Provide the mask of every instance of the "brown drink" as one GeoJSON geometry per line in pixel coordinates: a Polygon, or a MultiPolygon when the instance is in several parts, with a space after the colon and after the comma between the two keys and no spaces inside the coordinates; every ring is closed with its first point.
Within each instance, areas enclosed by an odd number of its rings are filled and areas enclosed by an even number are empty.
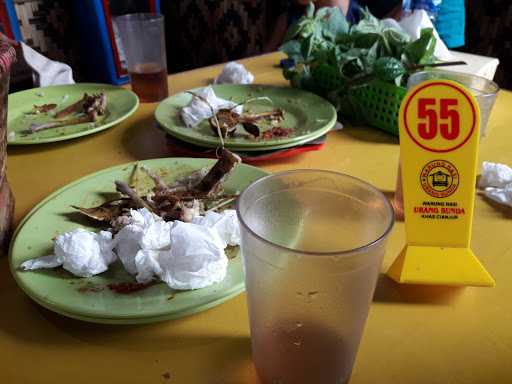
{"type": "Polygon", "coordinates": [[[156,102],[165,99],[168,95],[167,71],[158,64],[154,63],[147,63],[145,64],[140,64],[135,66],[133,72],[130,72],[131,83],[133,91],[138,95],[142,102],[156,102]]]}

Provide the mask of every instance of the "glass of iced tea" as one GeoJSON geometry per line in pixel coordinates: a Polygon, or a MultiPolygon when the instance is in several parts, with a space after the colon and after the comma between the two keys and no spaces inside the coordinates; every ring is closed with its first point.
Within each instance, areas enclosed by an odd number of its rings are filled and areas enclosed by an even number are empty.
{"type": "Polygon", "coordinates": [[[263,384],[309,384],[314,383],[337,384],[348,383],[378,277],[387,239],[394,222],[393,209],[384,195],[369,184],[356,178],[339,173],[319,170],[297,170],[270,175],[255,182],[243,191],[237,202],[237,211],[241,226],[241,248],[244,265],[252,344],[253,361],[263,384]]]}
{"type": "Polygon", "coordinates": [[[162,15],[146,13],[139,13],[119,16],[115,18],[116,26],[121,38],[123,50],[125,55],[133,91],[138,95],[142,102],[156,102],[165,99],[168,95],[168,90],[166,56],[164,25],[164,18],[162,15]]]}

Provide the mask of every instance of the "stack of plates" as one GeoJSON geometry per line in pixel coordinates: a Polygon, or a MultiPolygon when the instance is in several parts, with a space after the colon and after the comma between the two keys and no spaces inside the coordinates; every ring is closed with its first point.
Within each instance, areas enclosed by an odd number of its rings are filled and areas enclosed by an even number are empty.
{"type": "MultiPolygon", "coordinates": [[[[252,112],[269,111],[276,108],[284,110],[284,120],[280,125],[285,128],[293,128],[293,134],[288,137],[268,139],[268,140],[252,138],[241,129],[242,134],[238,134],[234,137],[229,137],[224,140],[226,147],[234,152],[245,154],[254,152],[254,157],[271,153],[280,150],[297,148],[316,141],[330,131],[335,124],[337,116],[334,107],[324,99],[312,93],[288,87],[278,87],[262,85],[214,85],[213,88],[216,95],[221,98],[230,100],[236,103],[242,103],[255,98],[248,106],[252,112]]],[[[181,141],[200,148],[217,148],[220,144],[220,140],[212,131],[207,120],[202,122],[198,126],[193,128],[185,126],[180,116],[180,109],[188,104],[194,96],[186,91],[165,99],[156,109],[155,116],[158,123],[173,139],[174,143],[181,141]]]]}

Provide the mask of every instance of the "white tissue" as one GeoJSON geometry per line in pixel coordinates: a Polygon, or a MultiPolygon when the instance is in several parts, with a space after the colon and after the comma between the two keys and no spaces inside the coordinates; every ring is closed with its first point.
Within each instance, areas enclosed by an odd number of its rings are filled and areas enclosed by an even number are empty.
{"type": "Polygon", "coordinates": [[[108,265],[115,261],[116,257],[112,250],[112,235],[110,232],[102,231],[98,234],[79,228],[58,236],[54,243],[54,255],[37,258],[24,262],[20,267],[26,270],[42,268],[53,268],[62,265],[62,267],[75,275],[83,277],[89,277],[103,272],[108,269],[108,265]]]}
{"type": "Polygon", "coordinates": [[[248,71],[245,66],[239,63],[235,62],[229,62],[224,66],[222,71],[218,77],[214,80],[214,84],[221,84],[225,83],[232,84],[251,84],[254,80],[253,74],[248,71]]]}
{"type": "Polygon", "coordinates": [[[137,210],[131,210],[131,223],[127,225],[119,231],[114,240],[116,252],[128,273],[135,275],[139,273],[136,262],[136,256],[140,250],[160,250],[170,246],[170,233],[171,223],[165,221],[145,208],[137,210]]]}
{"type": "Polygon", "coordinates": [[[223,249],[229,244],[239,244],[239,231],[234,210],[230,210],[222,214],[211,212],[205,217],[198,217],[193,220],[202,219],[202,224],[184,223],[180,221],[166,222],[144,208],[136,211],[131,210],[132,222],[121,230],[115,238],[117,254],[130,274],[135,275],[137,281],[144,284],[158,277],[174,289],[198,289],[223,280],[227,272],[227,258],[223,249]]]}
{"type": "Polygon", "coordinates": [[[112,251],[114,247],[125,269],[141,283],[147,283],[158,277],[172,288],[181,290],[202,288],[221,281],[226,277],[228,262],[224,249],[227,245],[238,245],[240,241],[240,231],[235,210],[226,210],[221,213],[209,212],[204,216],[194,218],[194,223],[185,223],[180,221],[166,222],[143,207],[138,210],[131,210],[131,217],[128,224],[120,230],[113,240],[111,233],[102,231],[98,234],[79,229],[60,235],[56,240],[54,246],[55,255],[42,257],[27,261],[21,265],[25,269],[50,268],[61,266],[78,276],[88,277],[106,270],[116,257],[112,251]]]}
{"type": "Polygon", "coordinates": [[[503,188],[499,188],[489,187],[484,190],[484,193],[486,197],[498,203],[512,207],[512,183],[503,188]]]}
{"type": "Polygon", "coordinates": [[[45,268],[54,268],[62,265],[62,261],[61,261],[54,255],[48,255],[50,256],[45,256],[25,261],[25,262],[21,264],[21,268],[25,270],[31,270],[45,268]]]}
{"type": "Polygon", "coordinates": [[[40,87],[44,87],[52,85],[74,84],[73,76],[71,67],[67,64],[51,60],[36,51],[21,41],[22,52],[25,60],[34,72],[34,79],[36,84],[40,87]]]}
{"type": "MultiPolygon", "coordinates": [[[[180,115],[183,121],[188,127],[192,127],[196,126],[205,119],[209,119],[212,115],[212,112],[210,106],[198,97],[192,97],[190,102],[186,107],[181,108],[180,115]]],[[[234,102],[217,97],[212,87],[208,86],[194,92],[206,100],[207,100],[215,112],[222,108],[232,108],[236,105],[234,102]]],[[[236,113],[242,113],[243,106],[241,105],[235,108],[236,113]]]]}
{"type": "Polygon", "coordinates": [[[494,201],[504,205],[512,206],[512,168],[511,168],[504,164],[488,162],[483,162],[482,167],[482,172],[479,180],[478,187],[483,190],[486,197],[494,201]]]}
{"type": "Polygon", "coordinates": [[[224,244],[224,248],[229,245],[232,246],[236,246],[240,244],[240,229],[238,219],[235,210],[226,210],[221,213],[211,211],[207,212],[205,216],[200,216],[193,219],[193,223],[205,226],[216,230],[224,244]]]}
{"type": "Polygon", "coordinates": [[[162,269],[160,266],[160,257],[164,258],[168,257],[169,251],[147,250],[140,250],[136,255],[135,260],[135,264],[137,272],[136,276],[136,280],[140,283],[147,283],[162,275],[163,273],[162,269]]]}
{"type": "Polygon", "coordinates": [[[482,165],[482,171],[481,176],[479,180],[479,188],[484,189],[490,187],[503,188],[512,183],[512,168],[511,168],[504,164],[488,162],[484,161],[482,165]]]}
{"type": "Polygon", "coordinates": [[[169,253],[164,255],[165,257],[160,256],[159,263],[162,270],[160,278],[172,288],[182,290],[202,288],[221,281],[225,278],[227,271],[228,260],[224,251],[224,243],[220,238],[216,231],[207,227],[191,223],[187,223],[176,221],[171,231],[171,249],[169,253]]]}

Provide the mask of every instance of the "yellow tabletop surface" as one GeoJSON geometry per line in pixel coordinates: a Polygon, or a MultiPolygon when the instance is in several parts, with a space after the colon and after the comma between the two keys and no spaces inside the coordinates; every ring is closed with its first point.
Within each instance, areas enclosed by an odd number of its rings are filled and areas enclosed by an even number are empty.
{"type": "MultiPolygon", "coordinates": [[[[258,382],[251,360],[249,331],[245,294],[207,311],[177,320],[142,326],[111,326],[85,323],[56,315],[33,303],[16,285],[9,271],[7,256],[0,256],[0,383],[141,383],[228,384],[258,382]]],[[[477,196],[471,248],[496,280],[496,288],[453,288],[397,285],[382,274],[379,280],[350,384],[414,383],[419,384],[512,383],[512,211],[494,206],[477,196]]],[[[53,191],[80,177],[107,167],[135,160],[173,156],[161,131],[156,128],[153,113],[158,104],[142,104],[134,115],[114,128],[86,137],[58,143],[8,148],[8,179],[16,198],[15,223],[19,221],[37,203],[53,191]]],[[[384,191],[392,191],[395,185],[399,148],[397,139],[379,131],[363,127],[346,127],[342,131],[329,133],[324,149],[288,159],[261,164],[269,172],[300,168],[317,168],[341,171],[368,181],[384,191]]],[[[489,123],[488,136],[481,143],[479,159],[512,165],[512,93],[501,90],[489,123]]],[[[255,76],[255,83],[278,85],[286,84],[278,67],[279,53],[241,60],[255,76]]],[[[169,88],[172,93],[208,84],[220,71],[220,65],[169,76],[169,88]]],[[[383,266],[384,272],[404,245],[404,224],[397,223],[391,235],[383,266]]]]}

